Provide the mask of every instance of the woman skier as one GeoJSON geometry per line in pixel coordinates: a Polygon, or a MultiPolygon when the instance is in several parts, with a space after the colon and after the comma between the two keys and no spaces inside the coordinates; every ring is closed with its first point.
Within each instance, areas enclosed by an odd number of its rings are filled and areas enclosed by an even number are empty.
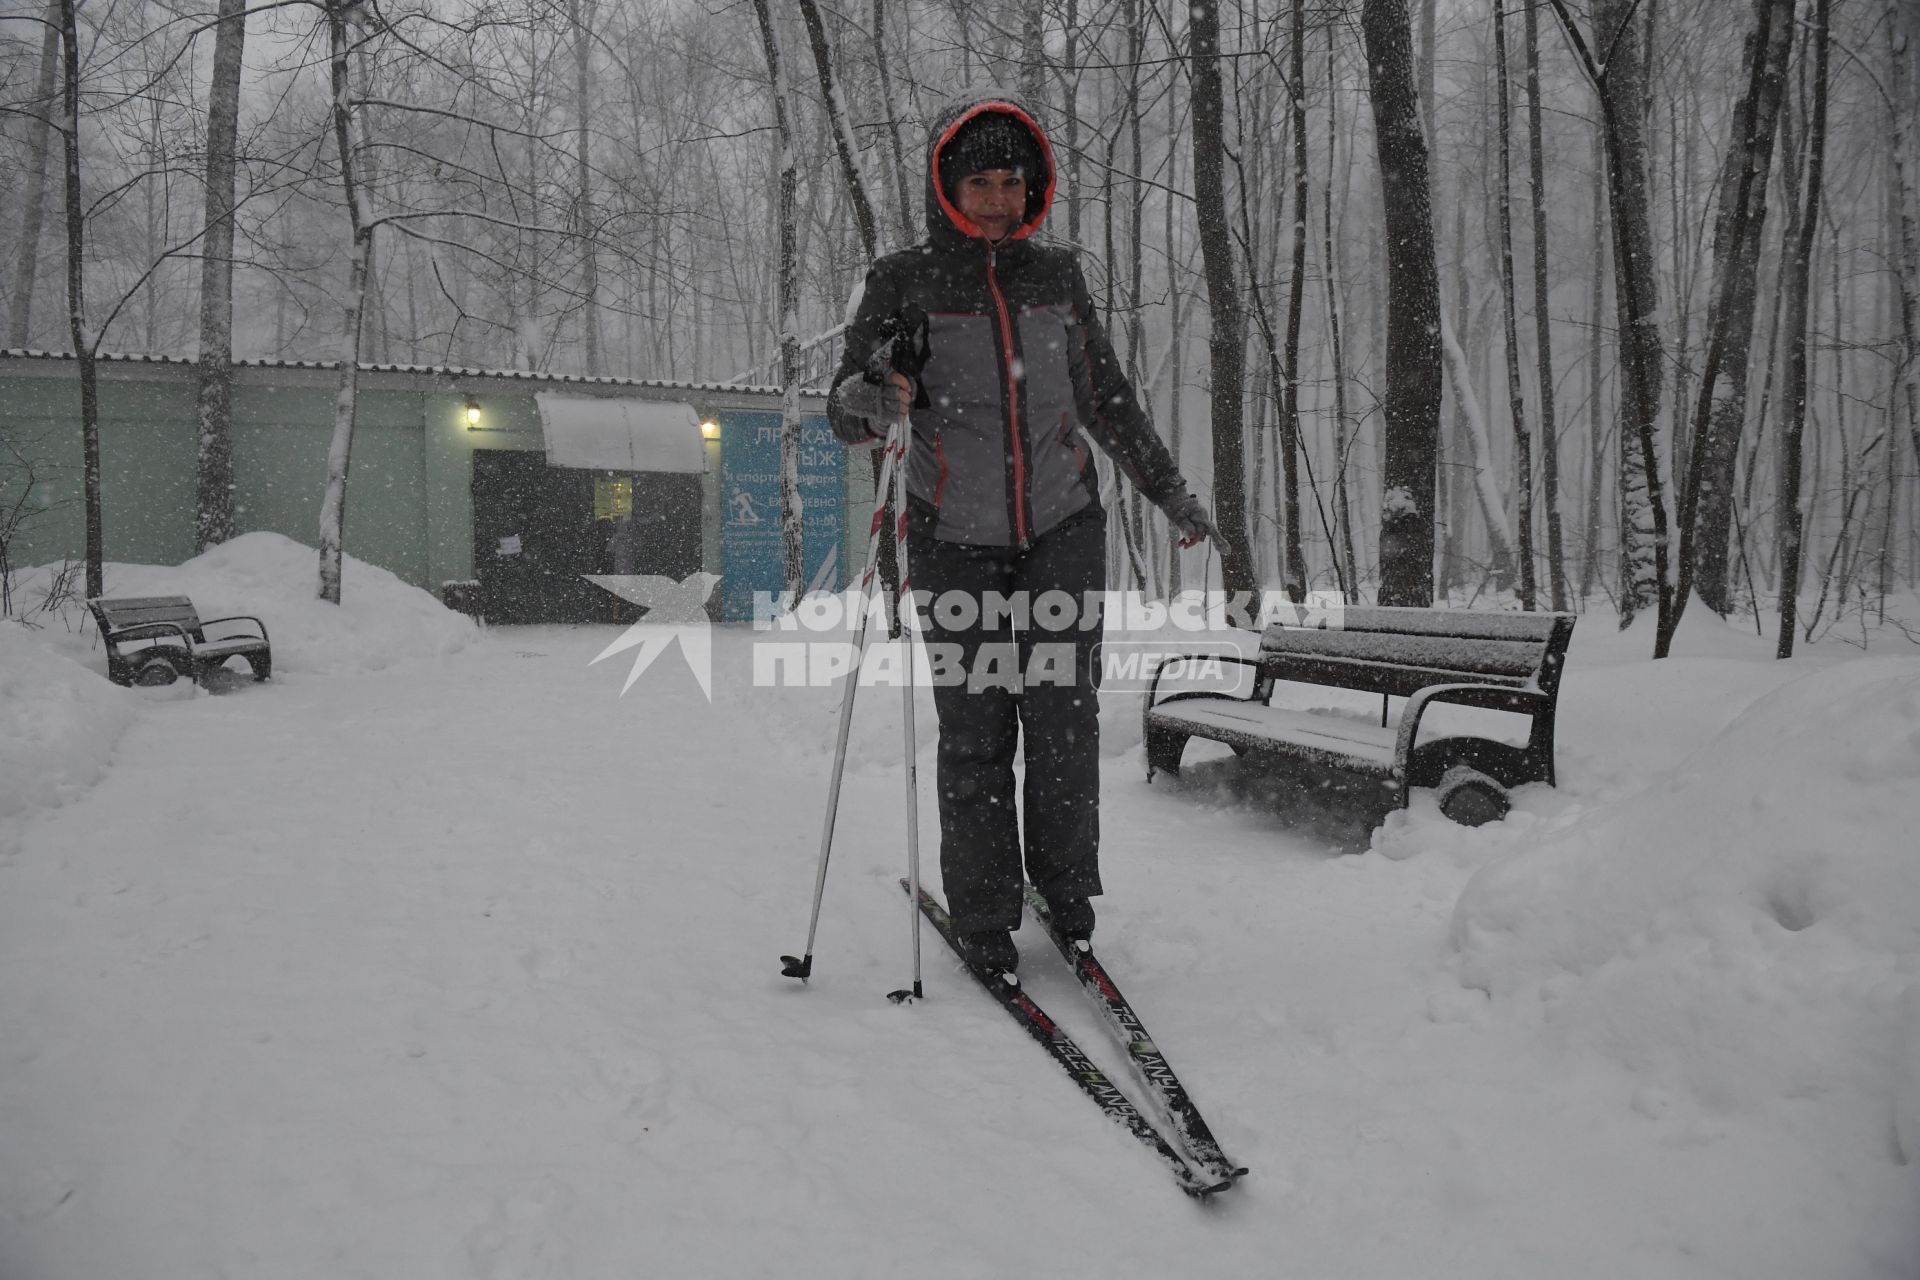
{"type": "Polygon", "coordinates": [[[868,273],[827,406],[836,436],[848,445],[871,445],[901,416],[910,417],[908,542],[911,588],[926,601],[925,640],[935,663],[942,876],[954,929],[968,962],[985,972],[1012,972],[1019,961],[1010,933],[1021,921],[1023,868],[1067,936],[1084,941],[1095,927],[1091,898],[1102,892],[1098,867],[1100,598],[1106,586],[1105,517],[1083,431],[1101,445],[1141,493],[1162,509],[1187,547],[1218,533],[1144,415],[1098,319],[1074,249],[1034,241],[1054,198],[1057,176],[1049,140],[1031,112],[1010,97],[981,97],[952,106],[931,128],[926,153],[927,241],[877,260],[868,273]],[[877,378],[868,357],[906,315],[925,324],[925,360],[913,377],[897,370],[877,378]],[[1015,802],[1014,757],[1024,737],[1024,833],[1015,802]]]}

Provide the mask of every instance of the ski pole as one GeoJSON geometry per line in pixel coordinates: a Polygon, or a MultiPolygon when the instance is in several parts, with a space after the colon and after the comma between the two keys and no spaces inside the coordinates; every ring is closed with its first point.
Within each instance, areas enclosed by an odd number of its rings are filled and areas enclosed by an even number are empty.
{"type": "Polygon", "coordinates": [[[847,751],[852,711],[865,649],[867,626],[867,602],[875,578],[886,503],[896,473],[904,477],[907,427],[903,418],[891,426],[883,448],[882,465],[877,479],[866,561],[856,602],[857,613],[854,628],[854,661],[844,687],[805,952],[803,956],[782,955],[782,975],[807,980],[810,974],[847,751]]]}
{"type": "Polygon", "coordinates": [[[907,546],[908,521],[907,500],[907,468],[903,457],[894,474],[896,562],[900,579],[897,603],[904,670],[902,685],[906,808],[912,979],[911,989],[891,992],[888,997],[897,1003],[922,996],[920,885],[917,806],[917,763],[915,713],[915,677],[910,575],[907,546]]]}

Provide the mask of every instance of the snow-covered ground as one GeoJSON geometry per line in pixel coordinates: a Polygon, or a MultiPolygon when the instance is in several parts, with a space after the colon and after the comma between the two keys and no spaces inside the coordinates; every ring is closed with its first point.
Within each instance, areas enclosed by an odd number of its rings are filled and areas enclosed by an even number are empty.
{"type": "MultiPolygon", "coordinates": [[[[926,1001],[894,1007],[883,996],[909,977],[896,694],[863,693],[811,985],[780,978],[777,955],[803,945],[836,707],[834,690],[751,688],[748,634],[718,633],[711,703],[677,660],[660,660],[620,699],[625,663],[588,664],[618,633],[606,628],[473,630],[406,586],[350,564],[344,616],[306,601],[312,552],[265,537],[178,570],[124,569],[111,588],[192,592],[205,612],[261,612],[275,635],[276,680],[223,693],[113,690],[84,634],[0,626],[0,1276],[7,1279],[692,1276],[1915,1277],[1920,1254],[1920,658],[1830,644],[1777,664],[1766,641],[1692,618],[1678,658],[1647,662],[1648,638],[1590,616],[1577,631],[1561,701],[1561,788],[1528,788],[1502,824],[1455,828],[1424,797],[1373,833],[1335,813],[1275,804],[1274,789],[1197,743],[1185,781],[1143,783],[1134,697],[1108,697],[1100,949],[1249,1178],[1208,1207],[1189,1202],[1123,1131],[1107,1123],[926,935],[926,1001]]],[[[1112,1064],[1096,1020],[1030,927],[1021,935],[1029,991],[1112,1064]]],[[[922,701],[923,849],[936,886],[930,703],[922,701]]]]}

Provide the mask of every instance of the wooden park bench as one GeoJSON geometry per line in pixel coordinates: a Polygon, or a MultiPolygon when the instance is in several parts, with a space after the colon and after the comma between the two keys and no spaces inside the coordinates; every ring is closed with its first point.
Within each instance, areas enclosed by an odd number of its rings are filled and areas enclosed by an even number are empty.
{"type": "Polygon", "coordinates": [[[202,621],[187,597],[144,597],[115,599],[95,598],[88,602],[106,647],[109,679],[121,685],[167,685],[184,675],[200,683],[235,656],[245,658],[256,682],[271,678],[271,657],[266,627],[257,617],[242,615],[202,621]],[[251,623],[256,631],[207,638],[204,629],[224,623],[251,623]]]}
{"type": "Polygon", "coordinates": [[[1311,626],[1274,623],[1264,631],[1257,656],[1206,655],[1252,668],[1255,677],[1249,697],[1190,689],[1159,696],[1160,668],[1146,698],[1144,718],[1148,779],[1158,770],[1178,774],[1185,743],[1195,737],[1224,742],[1240,754],[1301,762],[1338,771],[1404,808],[1414,787],[1437,787],[1442,811],[1454,820],[1473,826],[1505,815],[1509,788],[1531,781],[1555,782],[1554,725],[1561,672],[1575,619],[1572,615],[1346,606],[1311,626]],[[1529,715],[1532,728],[1524,746],[1471,735],[1420,736],[1424,716],[1437,702],[1529,715]],[[1278,682],[1302,682],[1381,696],[1379,723],[1354,713],[1275,707],[1270,702],[1278,682]],[[1389,698],[1407,699],[1390,722],[1389,698]]]}

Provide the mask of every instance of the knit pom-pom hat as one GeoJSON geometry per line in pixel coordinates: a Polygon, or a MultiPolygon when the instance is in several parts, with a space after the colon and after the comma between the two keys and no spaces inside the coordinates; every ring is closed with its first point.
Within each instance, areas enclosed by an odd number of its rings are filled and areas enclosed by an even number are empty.
{"type": "Polygon", "coordinates": [[[972,174],[998,169],[1015,170],[1033,182],[1041,172],[1040,150],[1027,126],[1012,115],[998,111],[988,111],[968,121],[940,150],[939,174],[942,187],[952,199],[961,180],[972,174]]]}

